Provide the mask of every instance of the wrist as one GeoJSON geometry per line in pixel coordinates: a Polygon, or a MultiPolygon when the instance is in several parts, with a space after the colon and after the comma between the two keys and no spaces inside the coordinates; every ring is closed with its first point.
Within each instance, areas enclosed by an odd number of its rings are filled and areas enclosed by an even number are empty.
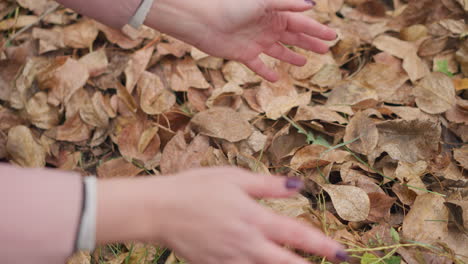
{"type": "Polygon", "coordinates": [[[98,195],[97,218],[96,239],[98,244],[103,244],[119,242],[138,241],[145,241],[160,242],[161,230],[157,215],[160,207],[158,197],[160,187],[157,178],[144,177],[136,179],[124,179],[102,180],[98,180],[98,195]]]}

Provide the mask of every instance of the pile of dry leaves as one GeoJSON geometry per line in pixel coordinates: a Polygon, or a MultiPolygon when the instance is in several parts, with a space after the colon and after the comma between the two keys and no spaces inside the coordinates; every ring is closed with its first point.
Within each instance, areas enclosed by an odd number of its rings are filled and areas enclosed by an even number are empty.
{"type": "MultiPolygon", "coordinates": [[[[278,83],[267,83],[239,63],[212,57],[175,39],[146,28],[127,36],[46,0],[1,0],[0,44],[0,159],[25,167],[51,167],[78,171],[85,175],[95,174],[103,178],[174,173],[194,167],[228,165],[238,166],[259,172],[301,176],[306,179],[307,187],[302,196],[291,199],[261,201],[279,212],[308,221],[349,247],[353,257],[351,263],[460,263],[468,260],[468,136],[468,7],[468,0],[323,0],[307,15],[340,31],[329,53],[322,55],[294,48],[309,59],[306,67],[294,67],[269,58],[263,58],[283,76],[278,83]]],[[[116,256],[102,250],[101,260],[107,263],[140,263],[127,252],[116,256]]],[[[89,259],[89,255],[81,254],[81,259],[89,259]]]]}

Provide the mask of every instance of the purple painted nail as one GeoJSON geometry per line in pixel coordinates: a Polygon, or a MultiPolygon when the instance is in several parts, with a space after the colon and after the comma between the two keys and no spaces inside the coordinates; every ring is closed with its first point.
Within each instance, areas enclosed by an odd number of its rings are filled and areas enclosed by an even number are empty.
{"type": "Polygon", "coordinates": [[[305,2],[311,5],[315,6],[316,4],[316,2],[312,0],[304,0],[305,2]]]}
{"type": "Polygon", "coordinates": [[[286,182],[286,188],[291,190],[295,189],[296,190],[301,189],[303,186],[304,185],[302,180],[301,179],[296,177],[291,177],[293,178],[288,178],[286,182]]]}
{"type": "Polygon", "coordinates": [[[349,258],[348,254],[344,251],[338,251],[336,254],[336,258],[341,261],[347,261],[349,258]]]}

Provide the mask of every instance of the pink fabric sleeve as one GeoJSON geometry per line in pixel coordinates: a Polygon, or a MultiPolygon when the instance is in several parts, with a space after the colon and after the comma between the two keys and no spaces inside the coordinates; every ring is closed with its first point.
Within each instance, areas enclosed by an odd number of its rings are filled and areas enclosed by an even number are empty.
{"type": "Polygon", "coordinates": [[[134,15],[142,0],[56,0],[60,3],[68,8],[70,8],[86,16],[93,18],[102,23],[117,29],[120,29],[129,22],[130,18],[134,15]]]}
{"type": "Polygon", "coordinates": [[[80,218],[82,202],[82,181],[81,176],[61,171],[38,169],[21,169],[4,164],[0,164],[0,210],[1,214],[0,223],[0,254],[3,263],[15,264],[19,263],[54,264],[63,264],[72,253],[80,218]]]}

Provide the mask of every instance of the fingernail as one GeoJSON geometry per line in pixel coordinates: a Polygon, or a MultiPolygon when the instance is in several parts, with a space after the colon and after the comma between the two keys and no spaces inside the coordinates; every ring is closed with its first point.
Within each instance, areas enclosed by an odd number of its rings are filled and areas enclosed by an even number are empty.
{"type": "Polygon", "coordinates": [[[316,2],[312,0],[304,0],[305,2],[311,5],[315,6],[316,4],[316,2]]]}
{"type": "Polygon", "coordinates": [[[303,186],[304,185],[302,180],[301,179],[296,177],[291,177],[293,178],[288,178],[286,182],[286,188],[291,190],[295,189],[296,190],[301,189],[303,186]]]}
{"type": "Polygon", "coordinates": [[[344,251],[338,251],[336,254],[336,258],[341,261],[343,261],[343,262],[348,260],[349,258],[348,254],[344,251]]]}

